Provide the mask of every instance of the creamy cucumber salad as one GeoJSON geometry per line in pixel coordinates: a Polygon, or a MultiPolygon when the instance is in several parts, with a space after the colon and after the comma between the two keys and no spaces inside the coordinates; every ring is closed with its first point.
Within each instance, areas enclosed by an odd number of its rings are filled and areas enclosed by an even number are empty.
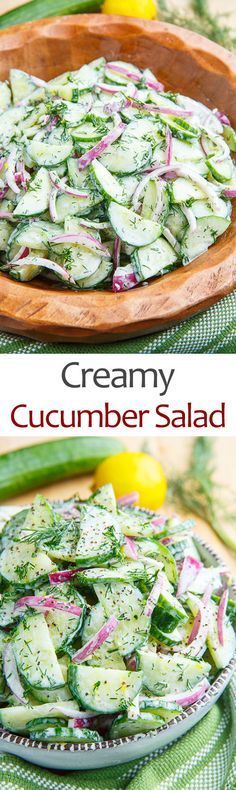
{"type": "Polygon", "coordinates": [[[191,535],[191,523],[175,517],[155,516],[132,506],[132,495],[116,502],[112,486],[108,484],[84,501],[75,498],[66,502],[50,502],[42,495],[36,496],[31,507],[15,512],[3,527],[1,538],[0,571],[1,580],[0,631],[1,668],[0,673],[0,723],[2,727],[37,741],[74,743],[93,742],[152,731],[168,722],[190,705],[202,698],[220,669],[228,665],[235,651],[236,604],[229,596],[229,578],[224,568],[204,566],[191,535]]]}
{"type": "Polygon", "coordinates": [[[28,281],[40,275],[52,283],[76,289],[112,288],[116,292],[131,288],[188,263],[206,251],[229,226],[231,221],[231,198],[236,197],[236,169],[232,155],[236,150],[236,135],[227,116],[216,108],[212,110],[191,98],[166,90],[148,68],[141,70],[132,64],[121,61],[106,62],[104,58],[99,58],[73,72],[69,71],[47,82],[17,69],[10,70],[9,82],[0,82],[0,251],[1,269],[16,280],[28,281]]]}

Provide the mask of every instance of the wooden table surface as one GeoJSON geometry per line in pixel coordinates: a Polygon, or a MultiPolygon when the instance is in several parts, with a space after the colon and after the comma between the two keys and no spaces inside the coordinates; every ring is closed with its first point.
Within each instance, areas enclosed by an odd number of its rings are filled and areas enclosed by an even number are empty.
{"type": "MultiPolygon", "coordinates": [[[[165,437],[165,439],[158,439],[152,440],[152,450],[154,449],[156,456],[162,463],[168,475],[174,469],[181,470],[185,468],[191,446],[191,439],[165,437]]],[[[236,438],[217,438],[214,443],[215,453],[216,480],[221,484],[227,485],[236,494],[235,476],[236,446],[236,438]]],[[[50,498],[66,498],[78,491],[82,498],[87,496],[91,491],[92,476],[83,476],[85,477],[74,478],[47,486],[41,487],[40,491],[50,498]]],[[[211,545],[236,576],[236,555],[223,544],[208,524],[201,520],[196,518],[196,533],[211,545]]],[[[35,443],[40,440],[28,438],[23,439],[11,438],[0,438],[0,453],[2,453],[35,443]]],[[[24,504],[32,500],[33,492],[7,500],[6,504],[24,504]]],[[[130,450],[140,449],[144,440],[139,438],[123,441],[130,450]]]]}
{"type": "MultiPolygon", "coordinates": [[[[232,29],[235,25],[236,28],[236,5],[235,0],[224,0],[224,4],[221,0],[210,0],[209,5],[211,12],[218,15],[223,13],[227,15],[230,14],[230,18],[226,20],[226,24],[228,25],[232,24],[232,29]]],[[[17,7],[23,4],[21,0],[0,0],[0,14],[17,7]]],[[[189,7],[189,3],[188,0],[171,0],[171,3],[176,6],[180,10],[185,9],[189,7]]],[[[222,24],[225,23],[223,19],[222,24]]]]}

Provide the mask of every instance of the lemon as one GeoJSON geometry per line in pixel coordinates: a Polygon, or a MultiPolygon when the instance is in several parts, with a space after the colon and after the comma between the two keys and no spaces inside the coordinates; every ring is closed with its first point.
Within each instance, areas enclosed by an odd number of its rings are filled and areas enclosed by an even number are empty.
{"type": "Polygon", "coordinates": [[[105,0],[102,7],[102,12],[106,14],[117,14],[139,18],[150,19],[155,19],[157,16],[157,5],[155,0],[105,0]]]}
{"type": "Polygon", "coordinates": [[[95,489],[109,482],[113,484],[114,490],[117,498],[132,492],[138,492],[139,498],[136,505],[153,509],[159,508],[163,503],[165,499],[167,488],[166,478],[161,463],[149,454],[141,452],[130,452],[126,451],[105,459],[97,468],[95,473],[94,484],[95,489]]]}

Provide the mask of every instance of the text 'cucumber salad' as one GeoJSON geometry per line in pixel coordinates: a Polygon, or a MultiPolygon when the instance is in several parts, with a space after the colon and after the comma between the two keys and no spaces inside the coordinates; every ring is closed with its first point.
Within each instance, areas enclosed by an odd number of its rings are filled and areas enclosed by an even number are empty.
{"type": "Polygon", "coordinates": [[[1,667],[0,672],[0,723],[2,727],[37,741],[80,743],[112,739],[152,731],[168,722],[190,705],[202,698],[220,669],[228,665],[235,651],[235,634],[236,604],[229,596],[229,577],[222,567],[204,567],[191,535],[191,523],[179,519],[153,515],[131,506],[132,497],[116,502],[112,486],[108,484],[94,493],[88,500],[50,503],[43,495],[37,495],[31,507],[17,512],[5,523],[1,537],[0,572],[1,577],[0,636],[1,667]]]}
{"type": "Polygon", "coordinates": [[[100,58],[73,72],[67,72],[47,82],[17,69],[11,69],[9,81],[0,83],[0,254],[2,270],[17,280],[28,281],[40,275],[52,282],[76,289],[111,288],[116,292],[131,288],[186,264],[206,251],[229,226],[231,219],[231,198],[236,197],[236,169],[231,152],[236,152],[236,135],[227,116],[217,109],[211,110],[201,103],[180,94],[167,91],[148,68],[143,70],[122,61],[107,62],[100,58]]]}

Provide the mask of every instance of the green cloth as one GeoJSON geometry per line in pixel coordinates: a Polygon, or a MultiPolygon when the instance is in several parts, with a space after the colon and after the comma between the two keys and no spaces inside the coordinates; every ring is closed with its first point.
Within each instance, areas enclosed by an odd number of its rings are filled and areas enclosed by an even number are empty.
{"type": "Polygon", "coordinates": [[[3,756],[0,760],[0,783],[4,790],[60,790],[122,790],[127,787],[131,790],[177,790],[232,790],[236,788],[236,677],[220,699],[206,716],[185,735],[171,746],[165,748],[137,761],[96,771],[58,773],[32,766],[15,757],[3,756]]]}
{"type": "Polygon", "coordinates": [[[44,353],[112,353],[193,353],[236,353],[236,291],[224,298],[207,310],[165,331],[130,340],[126,340],[109,344],[97,344],[91,345],[75,343],[70,344],[66,343],[49,344],[27,339],[4,333],[0,333],[0,353],[44,353]]]}

